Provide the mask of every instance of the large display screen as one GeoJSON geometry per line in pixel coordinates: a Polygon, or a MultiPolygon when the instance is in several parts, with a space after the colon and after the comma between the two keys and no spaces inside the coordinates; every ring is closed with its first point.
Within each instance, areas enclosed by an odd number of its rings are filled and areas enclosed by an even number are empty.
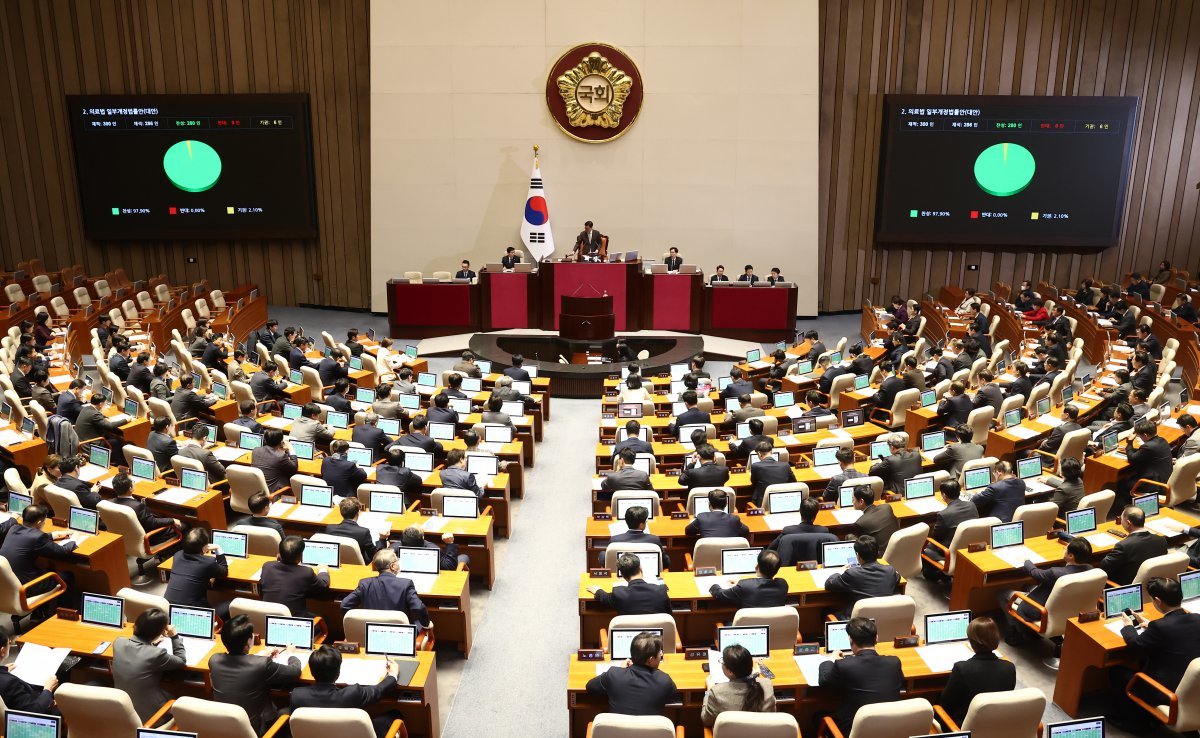
{"type": "Polygon", "coordinates": [[[304,94],[270,95],[193,95],[67,96],[67,105],[72,124],[76,164],[86,235],[94,239],[312,238],[317,232],[313,187],[308,99],[304,94]]]}
{"type": "Polygon", "coordinates": [[[923,243],[1102,248],[1115,245],[1121,225],[1137,101],[1136,97],[1066,97],[886,95],[885,116],[875,238],[881,245],[923,243]]]}

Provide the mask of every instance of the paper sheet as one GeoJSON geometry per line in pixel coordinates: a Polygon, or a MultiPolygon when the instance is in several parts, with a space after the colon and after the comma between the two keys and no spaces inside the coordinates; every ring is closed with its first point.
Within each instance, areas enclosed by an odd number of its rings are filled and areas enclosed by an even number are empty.
{"type": "Polygon", "coordinates": [[[827,580],[832,577],[840,574],[844,571],[844,567],[832,567],[813,570],[809,572],[817,586],[824,587],[827,580]]]}
{"type": "Polygon", "coordinates": [[[1087,535],[1084,536],[1094,548],[1105,548],[1115,546],[1120,539],[1110,534],[1101,532],[1087,535]]]}
{"type": "Polygon", "coordinates": [[[807,655],[794,656],[794,659],[804,678],[805,682],[809,685],[817,685],[819,682],[819,670],[822,663],[834,660],[826,654],[811,654],[807,655]]]}
{"type": "Polygon", "coordinates": [[[608,525],[609,534],[612,536],[621,535],[629,531],[628,525],[624,522],[619,521],[617,522],[613,522],[608,525]]]}
{"type": "Polygon", "coordinates": [[[1039,431],[1020,425],[1007,429],[1007,432],[1020,439],[1025,440],[1039,435],[1039,431]]]}
{"type": "Polygon", "coordinates": [[[212,450],[214,457],[223,462],[231,462],[237,460],[248,452],[239,448],[228,446],[222,446],[212,450]]]}
{"type": "Polygon", "coordinates": [[[374,685],[383,679],[386,673],[386,665],[383,657],[377,658],[344,658],[342,661],[337,683],[342,684],[374,685]]]}
{"type": "Polygon", "coordinates": [[[0,445],[9,446],[20,444],[28,440],[22,433],[9,429],[0,430],[0,445]]]}
{"type": "Polygon", "coordinates": [[[1200,598],[1182,602],[1182,608],[1187,611],[1193,613],[1200,613],[1200,598]]]}
{"type": "Polygon", "coordinates": [[[286,517],[290,520],[297,520],[309,522],[319,522],[324,520],[329,514],[329,509],[310,505],[296,505],[286,517]]]}
{"type": "Polygon", "coordinates": [[[424,519],[420,526],[425,532],[440,532],[448,521],[446,518],[439,516],[432,516],[424,519]]]}
{"type": "MultiPolygon", "coordinates": [[[[215,645],[215,640],[189,637],[182,637],[181,641],[186,652],[185,661],[188,666],[197,666],[211,651],[215,645]]],[[[157,643],[159,648],[168,653],[173,653],[172,639],[164,638],[157,643]]]]}
{"type": "Polygon", "coordinates": [[[269,517],[283,517],[288,510],[293,506],[293,504],[280,501],[275,501],[269,507],[267,515],[269,517]]]}
{"type": "Polygon", "coordinates": [[[89,464],[79,469],[79,478],[87,482],[92,482],[108,473],[109,468],[89,464]]]}
{"type": "Polygon", "coordinates": [[[70,649],[65,647],[57,648],[51,648],[37,644],[25,643],[21,648],[10,672],[27,683],[38,686],[43,686],[49,679],[53,677],[65,658],[70,654],[70,649]]]}
{"type": "Polygon", "coordinates": [[[940,511],[946,507],[944,503],[936,497],[928,497],[915,500],[906,501],[907,506],[915,512],[922,515],[928,514],[940,511]]]}
{"type": "Polygon", "coordinates": [[[855,523],[862,515],[862,511],[851,508],[840,508],[832,511],[832,514],[839,524],[846,525],[855,523]]]}
{"type": "MultiPolygon", "coordinates": [[[[1122,618],[1116,617],[1105,622],[1105,628],[1116,634],[1120,635],[1121,630],[1125,627],[1125,625],[1122,618]]],[[[1140,634],[1144,629],[1138,629],[1140,634]]]]}
{"type": "Polygon", "coordinates": [[[787,513],[769,514],[763,516],[764,523],[772,530],[781,530],[787,526],[800,524],[802,520],[800,513],[787,513]]]}
{"type": "Polygon", "coordinates": [[[596,664],[596,675],[598,676],[615,667],[622,667],[624,663],[615,661],[608,661],[606,662],[600,662],[596,664]]]}
{"type": "Polygon", "coordinates": [[[829,432],[830,437],[844,441],[849,440],[853,440],[851,434],[844,430],[839,428],[834,429],[830,429],[829,432]]]}
{"type": "Polygon", "coordinates": [[[1107,386],[1117,386],[1119,383],[1117,379],[1111,376],[1106,376],[1099,380],[1100,384],[1107,386]]]}
{"type": "Polygon", "coordinates": [[[974,655],[966,643],[957,642],[918,647],[917,650],[922,659],[932,672],[939,673],[949,672],[955,663],[969,659],[974,655]]]}
{"type": "Polygon", "coordinates": [[[831,477],[841,473],[841,468],[839,464],[833,464],[831,465],[815,466],[811,469],[822,478],[825,479],[830,479],[831,477]]]}
{"type": "Polygon", "coordinates": [[[857,393],[865,397],[870,397],[874,396],[877,392],[877,388],[871,387],[869,386],[857,391],[857,393]]]}
{"type": "Polygon", "coordinates": [[[269,427],[283,430],[291,426],[292,421],[286,418],[278,416],[260,420],[260,424],[269,427]]]}
{"type": "Polygon", "coordinates": [[[728,584],[728,578],[723,576],[695,576],[695,582],[697,590],[702,596],[707,596],[709,591],[714,584],[719,585],[724,589],[728,584]]]}
{"type": "Polygon", "coordinates": [[[1150,530],[1158,534],[1168,538],[1177,536],[1182,534],[1183,524],[1170,518],[1158,518],[1146,522],[1145,527],[1150,530]]]}
{"type": "Polygon", "coordinates": [[[721,661],[721,652],[715,650],[709,649],[708,653],[709,673],[708,680],[710,684],[718,684],[730,681],[725,675],[721,661]]]}
{"type": "Polygon", "coordinates": [[[1010,565],[1015,568],[1023,565],[1024,561],[1028,560],[1034,563],[1040,563],[1045,561],[1044,557],[1030,549],[1024,545],[1018,545],[995,549],[991,549],[993,554],[1010,565]]]}
{"type": "Polygon", "coordinates": [[[427,593],[431,591],[438,578],[439,574],[426,574],[406,572],[400,572],[398,576],[410,579],[419,593],[427,593]]]}
{"type": "Polygon", "coordinates": [[[1052,491],[1054,488],[1049,485],[1035,479],[1026,480],[1027,494],[1040,494],[1052,491]]]}
{"type": "Polygon", "coordinates": [[[358,520],[359,524],[371,530],[373,535],[376,539],[381,538],[383,534],[391,531],[392,527],[388,515],[384,513],[374,512],[361,512],[358,520]]]}
{"type": "Polygon", "coordinates": [[[1039,416],[1035,419],[1038,423],[1052,427],[1056,427],[1062,424],[1063,422],[1062,418],[1047,413],[1039,416]]]}
{"type": "Polygon", "coordinates": [[[597,477],[592,480],[592,487],[593,491],[597,491],[601,490],[605,477],[597,477]]]}
{"type": "Polygon", "coordinates": [[[153,499],[171,504],[181,505],[185,504],[195,497],[198,493],[194,490],[178,487],[170,487],[155,495],[153,499]]]}

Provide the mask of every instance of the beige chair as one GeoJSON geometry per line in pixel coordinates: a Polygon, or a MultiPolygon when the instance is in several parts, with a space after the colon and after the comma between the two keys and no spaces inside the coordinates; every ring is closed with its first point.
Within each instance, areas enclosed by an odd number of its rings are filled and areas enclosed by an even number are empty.
{"type": "Polygon", "coordinates": [[[939,706],[934,707],[943,729],[954,732],[967,730],[973,738],[1041,738],[1041,721],[1046,705],[1046,698],[1040,690],[1035,688],[1025,688],[1006,692],[991,692],[978,694],[972,700],[961,726],[957,725],[949,715],[939,706]]]}
{"type": "Polygon", "coordinates": [[[238,525],[231,528],[232,532],[247,534],[247,553],[251,555],[259,555],[273,557],[278,555],[281,538],[277,531],[269,527],[250,525],[238,525]]]}
{"type": "Polygon", "coordinates": [[[1060,468],[1062,460],[1068,458],[1073,458],[1082,462],[1087,446],[1091,439],[1091,432],[1086,427],[1065,434],[1057,452],[1053,453],[1037,450],[1043,457],[1043,465],[1048,467],[1048,471],[1057,472],[1060,468]]]}
{"type": "Polygon", "coordinates": [[[920,390],[910,387],[897,393],[890,408],[876,408],[870,416],[873,421],[893,430],[904,429],[908,410],[913,409],[920,404],[920,390]]]}
{"type": "Polygon", "coordinates": [[[852,391],[856,377],[854,374],[848,372],[835,377],[831,385],[828,400],[829,408],[835,412],[838,410],[842,393],[852,391]]]}
{"type": "Polygon", "coordinates": [[[70,507],[79,507],[80,503],[76,493],[53,484],[49,484],[42,490],[51,509],[52,517],[67,521],[70,507]]]}
{"type": "Polygon", "coordinates": [[[135,622],[138,616],[149,609],[158,608],[165,613],[169,611],[170,604],[164,597],[135,589],[131,587],[123,587],[117,592],[117,596],[122,597],[125,602],[125,619],[129,622],[135,622]]]}
{"type": "Polygon", "coordinates": [[[657,517],[661,515],[661,500],[657,492],[650,490],[620,490],[613,493],[609,509],[614,512],[618,506],[618,501],[630,499],[650,499],[653,507],[651,511],[652,516],[657,517]]]}
{"type": "Polygon", "coordinates": [[[1200,730],[1200,659],[1194,659],[1188,666],[1178,687],[1172,692],[1159,683],[1142,672],[1136,673],[1127,686],[1126,693],[1132,701],[1148,712],[1156,719],[1180,734],[1200,730]],[[1148,702],[1141,696],[1151,689],[1159,693],[1163,699],[1154,701],[1155,705],[1148,702]],[[1145,686],[1139,689],[1139,682],[1145,686]]]}
{"type": "Polygon", "coordinates": [[[714,567],[719,569],[721,564],[721,551],[726,549],[749,548],[749,543],[747,539],[742,537],[711,537],[699,539],[696,543],[692,554],[685,554],[685,561],[687,570],[692,571],[698,568],[714,567]]]}
{"type": "Polygon", "coordinates": [[[9,303],[23,302],[25,299],[25,295],[20,285],[16,283],[12,283],[5,286],[5,294],[9,303]]]}
{"type": "Polygon", "coordinates": [[[613,629],[663,629],[663,652],[671,653],[682,649],[682,643],[678,636],[677,626],[672,616],[664,613],[636,615],[619,615],[612,618],[606,629],[602,629],[600,636],[601,644],[604,649],[608,651],[608,637],[613,629]]]}
{"type": "Polygon", "coordinates": [[[405,271],[404,274],[404,278],[413,281],[419,281],[423,279],[423,273],[419,271],[405,271]]]}
{"type": "Polygon", "coordinates": [[[727,496],[727,502],[726,511],[731,512],[736,511],[736,496],[732,487],[697,487],[690,490],[686,502],[685,508],[689,516],[694,517],[700,512],[709,511],[708,495],[713,489],[725,489],[727,496]]]}
{"type": "MultiPolygon", "coordinates": [[[[300,707],[291,714],[288,725],[292,738],[328,738],[333,735],[343,738],[377,738],[370,716],[365,710],[356,708],[326,708],[300,707]]],[[[395,719],[383,734],[384,738],[397,738],[408,735],[402,719],[395,719]]]]}
{"type": "Polygon", "coordinates": [[[991,526],[1003,522],[997,517],[989,517],[963,522],[956,528],[949,547],[944,546],[933,539],[927,539],[928,546],[941,553],[941,558],[922,551],[922,560],[928,563],[939,570],[946,576],[952,576],[957,562],[958,551],[965,549],[972,543],[985,542],[989,540],[991,526]]]}
{"type": "Polygon", "coordinates": [[[732,626],[769,626],[769,649],[774,650],[791,650],[799,640],[799,617],[797,608],[791,604],[773,607],[744,607],[735,611],[732,626]]]}
{"type": "Polygon", "coordinates": [[[1138,480],[1131,491],[1132,496],[1154,492],[1167,495],[1165,505],[1169,507],[1176,507],[1195,499],[1197,495],[1197,477],[1200,473],[1200,454],[1191,454],[1176,461],[1171,474],[1166,483],[1151,480],[1143,478],[1138,480]]]}
{"type": "Polygon", "coordinates": [[[290,492],[292,496],[299,500],[303,486],[314,486],[329,487],[328,483],[321,477],[299,473],[292,475],[290,479],[290,492]]]}
{"type": "Polygon", "coordinates": [[[365,644],[365,624],[370,623],[379,623],[408,625],[409,620],[406,614],[399,611],[387,610],[353,609],[345,612],[343,622],[346,640],[361,644],[365,644]]]}
{"type": "Polygon", "coordinates": [[[883,554],[883,559],[897,570],[904,577],[910,579],[914,578],[922,571],[921,556],[930,528],[927,523],[922,522],[899,529],[892,535],[883,554]]]}
{"type": "Polygon", "coordinates": [[[337,348],[337,343],[330,333],[326,331],[321,331],[320,334],[323,342],[326,348],[337,348]]]}
{"type": "Polygon", "coordinates": [[[441,282],[447,282],[451,281],[452,277],[452,273],[448,271],[436,271],[432,273],[432,278],[437,280],[441,282]]]}
{"type": "MultiPolygon", "coordinates": [[[[431,500],[431,505],[434,509],[439,511],[443,510],[443,499],[446,497],[473,497],[475,496],[471,491],[462,489],[452,488],[438,488],[433,490],[430,496],[431,500]]],[[[481,514],[490,509],[490,507],[480,507],[481,514]]],[[[479,502],[482,506],[483,501],[479,502]]]]}
{"type": "Polygon", "coordinates": [[[54,700],[68,727],[68,738],[127,738],[136,734],[138,728],[143,726],[133,706],[130,696],[123,690],[109,687],[84,685],[66,682],[55,689],[54,700]]]}
{"type": "Polygon", "coordinates": [[[224,443],[228,446],[234,447],[238,447],[241,433],[246,430],[245,426],[231,422],[223,424],[222,431],[224,443]]]}
{"type": "Polygon", "coordinates": [[[981,445],[985,445],[995,416],[994,408],[990,406],[984,406],[972,410],[968,417],[967,425],[973,430],[972,442],[981,445]]]}
{"type": "Polygon", "coordinates": [[[965,490],[965,483],[966,473],[972,470],[980,468],[987,468],[993,471],[999,460],[995,457],[983,457],[965,462],[957,480],[965,490]]]}
{"type": "Polygon", "coordinates": [[[641,542],[619,542],[615,543],[611,543],[605,548],[604,566],[615,574],[617,570],[617,560],[622,553],[661,553],[662,549],[657,544],[641,542]]]}
{"type": "Polygon", "coordinates": [[[1163,555],[1150,558],[1142,562],[1131,584],[1141,584],[1143,588],[1143,598],[1145,602],[1150,602],[1151,598],[1146,588],[1151,579],[1156,578],[1178,579],[1179,575],[1188,570],[1189,558],[1187,554],[1181,551],[1175,550],[1163,555]]]}
{"type": "Polygon", "coordinates": [[[182,532],[174,526],[145,531],[132,508],[102,499],[97,505],[97,511],[107,530],[121,536],[127,558],[135,562],[138,575],[133,580],[134,585],[146,585],[152,580],[145,570],[146,563],[154,559],[182,541],[182,532]],[[156,537],[163,539],[155,543],[150,542],[156,537]]]}
{"type": "MultiPolygon", "coordinates": [[[[176,454],[171,457],[172,471],[176,479],[182,479],[182,475],[181,471],[185,469],[194,471],[205,472],[204,464],[199,460],[189,457],[176,454]]],[[[209,481],[211,486],[212,480],[209,481]]]]}
{"type": "Polygon", "coordinates": [[[1080,510],[1088,508],[1095,508],[1095,513],[1098,524],[1102,521],[1107,520],[1116,496],[1114,491],[1105,489],[1089,494],[1083,496],[1080,500],[1076,509],[1080,510]]]}
{"type": "Polygon", "coordinates": [[[339,543],[339,560],[342,565],[365,565],[361,549],[355,540],[346,536],[335,535],[321,532],[314,534],[308,539],[312,541],[333,542],[339,543]]]}
{"type": "Polygon", "coordinates": [[[4,471],[3,478],[5,485],[10,492],[16,492],[20,494],[32,495],[31,490],[26,486],[21,478],[19,470],[13,466],[4,471]]]}
{"type": "Polygon", "coordinates": [[[1026,538],[1045,535],[1052,527],[1058,512],[1058,506],[1052,502],[1044,502],[1021,505],[1014,511],[1013,522],[1024,522],[1024,534],[1026,538]]]}
{"type": "Polygon", "coordinates": [[[357,490],[357,497],[361,505],[365,509],[370,510],[372,506],[372,494],[376,492],[400,495],[403,491],[398,487],[394,485],[368,483],[360,484],[357,490]]]}
{"type": "MultiPolygon", "coordinates": [[[[216,702],[185,696],[177,699],[170,704],[170,712],[175,721],[175,730],[198,733],[203,738],[257,738],[244,709],[237,705],[216,702]]],[[[280,717],[270,726],[263,726],[267,730],[260,738],[277,738],[289,717],[285,715],[280,717]]]]}
{"type": "Polygon", "coordinates": [[[879,642],[891,642],[897,637],[904,637],[912,634],[916,615],[916,603],[909,595],[899,595],[865,598],[854,604],[851,617],[861,617],[876,620],[879,642]]]}
{"type": "Polygon", "coordinates": [[[635,716],[613,713],[600,713],[588,724],[587,733],[588,738],[684,738],[685,734],[683,726],[675,727],[669,718],[661,716],[635,716]]]}
{"type": "Polygon", "coordinates": [[[769,514],[773,512],[772,505],[772,498],[776,495],[784,495],[798,492],[801,493],[802,500],[810,495],[810,490],[807,484],[800,482],[794,483],[780,483],[768,485],[764,492],[762,508],[769,514]]]}
{"type": "Polygon", "coordinates": [[[233,464],[226,468],[227,479],[229,483],[230,506],[233,511],[249,515],[248,499],[254,494],[261,491],[270,495],[272,491],[268,489],[265,478],[261,470],[254,467],[237,464],[233,464]]]}
{"type": "Polygon", "coordinates": [[[741,711],[726,711],[718,714],[711,731],[706,729],[705,734],[706,738],[800,738],[799,726],[795,718],[786,712],[778,713],[757,713],[741,711]]]}
{"type": "Polygon", "coordinates": [[[58,598],[66,592],[66,584],[57,573],[50,571],[22,585],[16,576],[7,558],[0,555],[0,611],[11,615],[14,633],[20,633],[19,625],[20,620],[29,615],[33,610],[58,598]],[[34,595],[29,595],[29,589],[37,586],[46,581],[51,581],[55,584],[49,591],[34,595]]]}
{"type": "Polygon", "coordinates": [[[849,736],[844,737],[830,716],[826,716],[822,721],[818,735],[836,738],[908,738],[912,736],[927,735],[931,731],[934,711],[932,705],[924,698],[919,698],[867,705],[859,709],[855,716],[849,736]]]}
{"type": "Polygon", "coordinates": [[[1064,576],[1057,580],[1044,607],[1021,591],[1014,593],[1008,602],[1013,620],[1034,633],[1050,639],[1060,638],[1065,631],[1067,620],[1079,613],[1094,610],[1106,584],[1106,575],[1102,569],[1092,569],[1087,571],[1064,576]],[[1027,620],[1013,607],[1019,600],[1037,610],[1041,617],[1036,621],[1027,620]]]}

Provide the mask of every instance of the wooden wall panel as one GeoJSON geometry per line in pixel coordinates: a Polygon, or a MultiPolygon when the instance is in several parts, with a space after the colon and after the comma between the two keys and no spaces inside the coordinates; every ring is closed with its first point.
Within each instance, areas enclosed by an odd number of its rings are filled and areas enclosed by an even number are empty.
{"type": "Polygon", "coordinates": [[[914,297],[947,282],[989,286],[997,280],[1015,283],[1025,278],[1071,284],[1089,276],[1111,281],[1131,270],[1148,270],[1164,257],[1195,274],[1200,268],[1200,125],[1200,3],[1174,0],[831,0],[821,3],[822,70],[820,132],[821,174],[821,311],[856,310],[865,298],[878,301],[896,293],[914,297]],[[873,241],[883,94],[926,94],[1137,95],[1140,100],[1123,231],[1118,246],[1100,252],[1023,251],[929,248],[876,248],[873,241]],[[979,272],[967,272],[969,264],[979,265],[979,272]]]}
{"type": "Polygon", "coordinates": [[[122,266],[132,278],[166,273],[172,282],[184,283],[207,277],[214,286],[257,282],[272,302],[368,308],[368,291],[362,287],[370,265],[368,0],[5,0],[0,9],[0,232],[0,267],[39,255],[52,268],[81,262],[91,274],[122,266]],[[310,96],[318,234],[317,240],[91,243],[83,237],[65,96],[69,94],[236,93],[287,93],[306,92],[310,96]]]}

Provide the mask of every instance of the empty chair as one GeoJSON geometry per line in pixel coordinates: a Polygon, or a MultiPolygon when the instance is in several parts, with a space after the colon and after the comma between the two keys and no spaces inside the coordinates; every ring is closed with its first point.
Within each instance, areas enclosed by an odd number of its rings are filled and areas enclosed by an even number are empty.
{"type": "Polygon", "coordinates": [[[975,695],[961,726],[955,724],[951,717],[939,706],[935,708],[940,722],[950,731],[969,731],[973,738],[1039,738],[1041,731],[1041,719],[1046,706],[1046,698],[1038,688],[1026,688],[1005,692],[987,692],[975,695]]]}
{"type": "Polygon", "coordinates": [[[912,635],[916,612],[916,603],[911,597],[901,594],[881,597],[871,597],[857,601],[852,611],[852,617],[875,619],[879,642],[884,643],[892,641],[897,637],[912,635]]]}
{"type": "Polygon", "coordinates": [[[20,633],[19,625],[20,621],[38,608],[62,596],[67,591],[66,583],[53,571],[22,585],[13,571],[7,558],[0,555],[0,611],[11,615],[14,633],[20,633]],[[47,580],[55,583],[50,590],[36,595],[29,595],[28,587],[38,585],[47,580]]]}
{"type": "MultiPolygon", "coordinates": [[[[243,708],[237,705],[210,701],[186,696],[179,698],[172,703],[171,714],[175,721],[175,730],[194,732],[203,738],[258,738],[243,708]]],[[[261,738],[277,738],[289,718],[285,715],[279,717],[273,725],[269,726],[261,738]]]]}
{"type": "Polygon", "coordinates": [[[324,533],[315,533],[308,539],[314,541],[335,542],[339,544],[339,560],[342,565],[365,565],[361,550],[355,540],[349,537],[324,533]]]}
{"type": "Polygon", "coordinates": [[[904,527],[893,533],[883,554],[883,559],[892,566],[903,576],[910,579],[916,577],[921,571],[921,556],[930,528],[927,523],[923,522],[904,527]]]}
{"type": "Polygon", "coordinates": [[[958,551],[965,549],[972,543],[985,542],[989,540],[991,526],[1002,522],[997,517],[989,517],[965,521],[956,528],[950,546],[945,547],[933,539],[927,539],[927,544],[933,549],[940,553],[940,556],[933,556],[928,553],[922,552],[922,560],[930,564],[948,576],[952,576],[956,565],[958,551]]]}
{"type": "Polygon", "coordinates": [[[54,484],[48,484],[43,488],[43,492],[50,507],[53,517],[63,520],[68,518],[70,507],[80,507],[80,502],[76,493],[54,484]]]}
{"type": "Polygon", "coordinates": [[[133,736],[142,725],[128,694],[124,690],[102,686],[94,686],[64,682],[55,690],[54,700],[68,726],[68,738],[116,738],[122,736],[133,736]]]}
{"type": "Polygon", "coordinates": [[[5,293],[9,303],[21,302],[25,300],[25,295],[20,285],[16,283],[12,283],[5,286],[5,293]]]}
{"type": "Polygon", "coordinates": [[[799,640],[799,617],[797,609],[789,604],[775,607],[744,607],[736,611],[732,622],[732,626],[769,626],[769,649],[774,650],[791,650],[799,640]]]}
{"type": "Polygon", "coordinates": [[[281,538],[278,532],[272,528],[254,525],[239,525],[231,528],[231,531],[246,534],[247,538],[247,553],[251,555],[258,555],[274,557],[278,554],[281,538]]]}
{"type": "Polygon", "coordinates": [[[1200,730],[1200,659],[1194,659],[1186,670],[1180,683],[1173,693],[1140,671],[1136,673],[1127,686],[1126,693],[1133,702],[1148,712],[1159,721],[1179,733],[1200,730]],[[1161,698],[1153,701],[1157,704],[1151,704],[1142,697],[1152,690],[1158,692],[1161,698]]]}
{"type": "Polygon", "coordinates": [[[600,713],[588,724],[587,735],[591,738],[682,738],[684,734],[681,726],[678,731],[670,719],[662,716],[636,716],[613,713],[600,713]]]}
{"type": "Polygon", "coordinates": [[[706,738],[711,734],[711,738],[799,738],[800,734],[798,723],[794,717],[786,712],[778,713],[759,713],[739,711],[724,711],[718,715],[711,731],[706,730],[706,738]]]}
{"type": "Polygon", "coordinates": [[[674,652],[681,649],[682,643],[679,639],[676,623],[671,615],[662,613],[633,615],[618,615],[611,619],[606,630],[602,631],[601,636],[602,642],[606,642],[609,633],[616,629],[648,629],[661,628],[663,633],[662,639],[664,652],[674,652]]]}
{"type": "Polygon", "coordinates": [[[123,587],[116,594],[125,600],[125,610],[124,617],[129,622],[135,622],[138,616],[150,609],[157,608],[167,613],[169,609],[169,603],[164,597],[141,591],[128,587],[123,587]]]}
{"type": "Polygon", "coordinates": [[[1114,491],[1108,489],[1085,495],[1081,498],[1076,509],[1082,510],[1094,506],[1097,522],[1107,520],[1116,495],[1114,491]]]}
{"type": "Polygon", "coordinates": [[[147,531],[143,528],[134,511],[129,507],[102,499],[97,505],[97,511],[107,530],[120,535],[124,543],[126,556],[135,562],[138,574],[134,581],[135,585],[148,583],[150,579],[144,569],[146,563],[182,541],[182,534],[179,528],[173,527],[147,531]],[[152,537],[161,538],[155,543],[150,543],[152,537]]]}
{"type": "Polygon", "coordinates": [[[1143,597],[1145,602],[1150,602],[1151,598],[1146,588],[1152,578],[1163,578],[1176,579],[1181,574],[1188,569],[1189,559],[1188,555],[1181,551],[1170,551],[1166,554],[1150,558],[1142,562],[1131,584],[1141,584],[1143,588],[1143,597]]]}
{"type": "Polygon", "coordinates": [[[448,271],[436,271],[432,273],[432,278],[439,281],[443,282],[447,282],[451,281],[452,277],[452,273],[448,271]]]}
{"type": "Polygon", "coordinates": [[[860,708],[855,715],[849,736],[844,737],[831,717],[825,717],[820,728],[819,735],[837,738],[909,738],[913,736],[926,735],[930,732],[934,713],[932,705],[922,698],[867,705],[860,708]]]}
{"type": "Polygon", "coordinates": [[[1031,537],[1045,535],[1052,527],[1058,512],[1058,506],[1052,502],[1045,502],[1021,505],[1014,511],[1013,522],[1024,521],[1024,532],[1026,538],[1031,537]]]}
{"type": "Polygon", "coordinates": [[[247,514],[251,512],[248,506],[248,500],[254,494],[261,491],[270,495],[272,491],[268,489],[266,481],[262,471],[254,467],[236,464],[232,464],[226,470],[230,496],[230,506],[233,511],[247,514]]]}
{"type": "Polygon", "coordinates": [[[413,281],[419,281],[423,279],[423,273],[419,271],[405,271],[404,274],[404,278],[413,281]]]}
{"type": "Polygon", "coordinates": [[[721,551],[726,549],[745,548],[750,547],[747,538],[737,537],[711,537],[701,539],[696,542],[693,553],[689,555],[685,554],[688,570],[693,570],[697,568],[713,567],[720,568],[721,562],[721,551]]]}
{"type": "Polygon", "coordinates": [[[398,625],[409,625],[409,619],[404,612],[389,610],[355,609],[344,612],[343,626],[346,640],[365,645],[366,623],[380,623],[398,625]]]}
{"type": "Polygon", "coordinates": [[[1081,612],[1094,610],[1106,584],[1106,573],[1100,569],[1093,569],[1063,576],[1056,581],[1044,607],[1021,592],[1015,592],[1009,602],[1010,615],[1014,621],[1033,633],[1048,638],[1060,638],[1065,631],[1067,620],[1081,612]],[[1038,621],[1026,620],[1013,606],[1019,600],[1040,612],[1038,621]]]}
{"type": "Polygon", "coordinates": [[[1175,507],[1195,499],[1197,495],[1197,477],[1200,472],[1200,454],[1190,454],[1175,462],[1171,475],[1165,483],[1143,478],[1138,480],[1130,494],[1134,496],[1156,492],[1166,495],[1165,506],[1175,507]]]}
{"type": "MultiPolygon", "coordinates": [[[[356,708],[306,707],[299,707],[291,714],[288,725],[292,738],[327,738],[333,734],[341,738],[376,738],[376,733],[369,714],[365,710],[356,708]]],[[[395,719],[383,734],[383,738],[396,738],[407,735],[402,719],[395,719]]]]}

